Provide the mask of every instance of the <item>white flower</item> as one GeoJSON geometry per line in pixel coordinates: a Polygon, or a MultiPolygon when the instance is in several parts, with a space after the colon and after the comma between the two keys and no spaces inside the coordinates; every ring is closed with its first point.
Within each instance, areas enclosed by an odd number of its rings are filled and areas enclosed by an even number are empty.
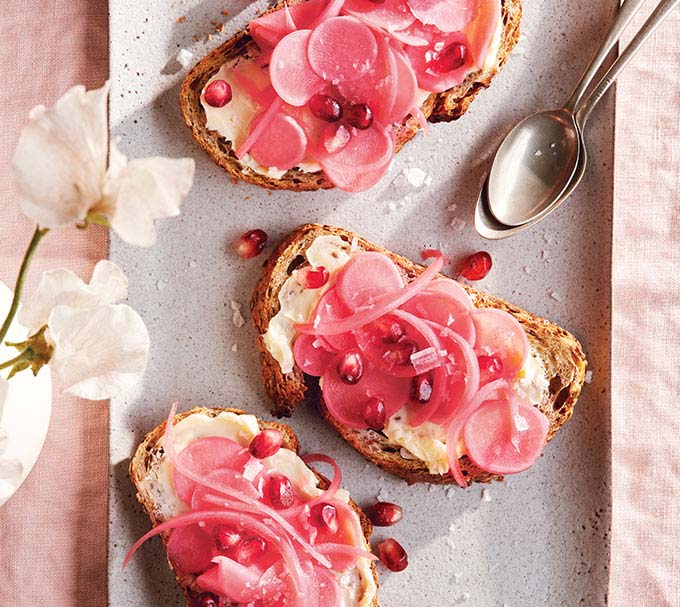
{"type": "MultiPolygon", "coordinates": [[[[0,500],[11,492],[20,482],[23,471],[23,465],[19,460],[7,458],[3,459],[2,457],[8,446],[8,438],[6,430],[0,426],[0,500]]],[[[8,386],[6,380],[0,376],[0,421],[1,423],[4,403],[7,396],[8,386]]]]}
{"type": "Polygon", "coordinates": [[[120,268],[112,262],[104,260],[96,264],[90,283],[86,284],[70,270],[58,269],[43,273],[36,295],[26,301],[19,315],[20,322],[29,328],[32,335],[47,324],[46,338],[54,348],[50,364],[68,392],[80,397],[97,400],[123,395],[142,378],[150,345],[148,332],[141,317],[130,306],[115,303],[127,296],[127,279],[120,268]]]}
{"type": "Polygon", "coordinates": [[[87,92],[83,86],[73,87],[49,109],[39,106],[29,114],[30,122],[22,131],[13,159],[14,172],[21,196],[20,203],[23,213],[43,227],[54,228],[83,222],[90,213],[104,217],[124,241],[141,246],[151,246],[155,241],[154,219],[179,215],[180,206],[191,188],[195,167],[193,159],[153,158],[129,161],[118,150],[114,141],[109,147],[107,108],[109,88],[108,82],[104,87],[87,92]]]}

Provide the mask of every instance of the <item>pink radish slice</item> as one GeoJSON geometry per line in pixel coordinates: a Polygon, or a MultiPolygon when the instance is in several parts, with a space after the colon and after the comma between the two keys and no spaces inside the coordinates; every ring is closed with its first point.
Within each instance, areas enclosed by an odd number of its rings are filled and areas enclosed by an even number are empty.
{"type": "Polygon", "coordinates": [[[316,586],[318,589],[318,602],[319,606],[341,605],[343,601],[343,594],[340,589],[337,577],[332,572],[316,568],[314,571],[316,578],[316,586]]]}
{"type": "Polygon", "coordinates": [[[510,381],[514,380],[520,370],[523,366],[529,353],[530,348],[527,336],[519,322],[511,315],[505,311],[494,309],[481,309],[473,312],[472,317],[476,331],[476,341],[475,350],[478,355],[493,355],[499,357],[502,362],[502,377],[510,381]]]}
{"type": "MultiPolygon", "coordinates": [[[[206,474],[206,479],[217,486],[229,487],[235,489],[245,496],[249,497],[253,501],[259,500],[259,494],[252,482],[244,478],[243,475],[228,469],[217,469],[206,474]]],[[[210,502],[206,502],[205,495],[209,493],[214,494],[213,490],[204,486],[198,485],[193,492],[190,504],[193,511],[211,509],[210,502]]]]}
{"type": "Polygon", "coordinates": [[[470,44],[469,48],[475,64],[479,69],[483,67],[499,22],[502,18],[501,13],[501,2],[498,0],[480,0],[479,7],[479,11],[475,19],[466,27],[465,32],[470,44]]]}
{"type": "Polygon", "coordinates": [[[463,30],[476,16],[479,9],[479,0],[406,0],[412,13],[419,21],[426,25],[432,25],[444,32],[454,32],[463,30]]]}
{"type": "MultiPolygon", "coordinates": [[[[232,440],[222,437],[213,436],[199,439],[187,446],[178,456],[182,465],[188,467],[197,474],[205,475],[217,469],[228,469],[238,471],[242,470],[249,458],[248,450],[232,440]]],[[[173,470],[173,485],[178,496],[186,505],[191,505],[191,497],[196,486],[196,482],[188,478],[177,470],[173,470]]]]}
{"type": "Polygon", "coordinates": [[[241,145],[236,151],[236,155],[240,160],[246,154],[259,139],[280,110],[283,104],[283,100],[277,97],[265,111],[254,118],[251,124],[249,134],[241,145]]]}
{"type": "MultiPolygon", "coordinates": [[[[351,315],[350,311],[341,300],[339,296],[336,288],[331,288],[321,297],[318,303],[313,316],[313,324],[320,325],[331,323],[346,318],[351,315]]],[[[349,332],[342,334],[327,335],[318,337],[330,346],[330,348],[338,352],[344,352],[353,348],[357,345],[354,336],[349,332]]]]}
{"type": "Polygon", "coordinates": [[[273,49],[284,36],[296,30],[307,29],[313,29],[314,23],[330,6],[327,0],[308,0],[308,1],[290,6],[264,14],[250,22],[249,27],[251,36],[261,49],[268,47],[273,49]]]}
{"type": "Polygon", "coordinates": [[[433,322],[453,331],[473,346],[475,342],[475,327],[469,310],[463,307],[459,301],[449,297],[443,293],[436,293],[426,289],[404,305],[403,309],[419,317],[433,322]]]}
{"type": "Polygon", "coordinates": [[[279,96],[287,103],[293,106],[298,107],[305,105],[310,98],[325,86],[323,81],[317,75],[308,61],[308,45],[313,34],[311,30],[297,30],[285,36],[275,47],[271,58],[269,70],[272,85],[279,96]]]}
{"type": "Polygon", "coordinates": [[[472,55],[468,53],[466,62],[461,67],[448,71],[439,71],[437,60],[442,52],[453,44],[469,44],[465,34],[458,32],[448,34],[441,34],[434,38],[428,46],[406,46],[405,51],[417,77],[419,87],[427,91],[439,93],[447,90],[463,82],[473,66],[472,55]]]}
{"type": "Polygon", "coordinates": [[[449,279],[439,279],[434,281],[429,285],[427,290],[431,292],[440,292],[456,300],[467,309],[471,310],[475,308],[470,297],[462,286],[456,281],[449,279]]]}
{"type": "Polygon", "coordinates": [[[301,335],[296,338],[294,345],[294,358],[297,365],[304,373],[313,376],[320,377],[328,364],[334,356],[324,348],[319,338],[308,335],[301,335]]]}
{"type": "Polygon", "coordinates": [[[403,288],[404,284],[399,270],[389,257],[381,253],[375,252],[362,252],[353,256],[343,268],[337,279],[336,286],[338,296],[349,310],[354,311],[373,304],[378,297],[387,293],[391,293],[403,288]]]}
{"type": "Polygon", "coordinates": [[[462,487],[467,487],[468,485],[466,480],[462,473],[458,456],[458,444],[461,437],[463,428],[470,417],[477,410],[485,403],[491,400],[495,400],[507,392],[509,385],[505,380],[497,380],[482,387],[472,399],[465,403],[460,408],[456,410],[448,426],[446,443],[448,459],[451,473],[454,479],[462,487]]]}
{"type": "Polygon", "coordinates": [[[496,474],[512,474],[524,471],[534,463],[544,449],[549,428],[549,421],[542,412],[527,402],[518,402],[514,420],[512,418],[510,404],[505,400],[495,400],[486,403],[470,416],[463,431],[463,436],[468,456],[473,463],[483,470],[496,474]],[[517,439],[513,441],[512,437],[515,425],[520,428],[517,439]]]}
{"type": "Polygon", "coordinates": [[[357,80],[346,81],[338,83],[338,89],[347,102],[353,104],[364,103],[369,106],[374,116],[374,120],[383,125],[387,125],[393,122],[390,118],[390,113],[397,95],[397,84],[396,75],[397,65],[393,53],[388,44],[386,34],[373,31],[377,46],[377,54],[376,59],[369,71],[357,80]]]}
{"type": "Polygon", "coordinates": [[[216,545],[212,537],[202,528],[197,524],[173,529],[170,533],[167,544],[167,551],[168,557],[176,569],[185,574],[198,574],[207,570],[211,565],[211,560],[217,553],[216,545]]]}
{"type": "Polygon", "coordinates": [[[387,419],[404,406],[408,398],[410,390],[410,380],[406,378],[395,377],[388,375],[365,363],[363,375],[357,384],[351,385],[344,383],[340,377],[337,368],[343,356],[338,356],[327,368],[323,376],[323,398],[326,406],[333,417],[348,427],[365,430],[368,426],[365,420],[365,409],[368,402],[371,398],[378,398],[385,404],[387,419]]]}
{"type": "Polygon", "coordinates": [[[396,70],[395,72],[396,80],[396,94],[394,100],[387,122],[389,124],[403,121],[406,116],[410,113],[416,105],[417,101],[418,86],[415,73],[409,61],[400,51],[391,50],[390,51],[394,58],[396,70]]]}
{"type": "Polygon", "coordinates": [[[434,257],[433,263],[429,266],[417,277],[394,296],[390,295],[381,297],[373,308],[360,311],[351,316],[335,322],[295,324],[295,328],[301,333],[329,336],[353,331],[378,319],[403,305],[426,287],[440,271],[444,264],[444,257],[440,252],[436,251],[429,256],[434,257]]]}
{"type": "Polygon", "coordinates": [[[337,163],[330,159],[320,159],[318,160],[325,174],[332,183],[339,189],[349,193],[358,193],[366,191],[375,186],[383,177],[387,172],[391,163],[391,157],[382,163],[369,165],[360,169],[353,168],[343,163],[337,163]]]}
{"type": "Polygon", "coordinates": [[[311,23],[309,26],[305,25],[305,27],[309,27],[309,29],[313,29],[320,23],[330,18],[339,16],[345,2],[345,0],[323,0],[326,5],[311,23]]]}
{"type": "Polygon", "coordinates": [[[216,556],[212,561],[216,564],[196,579],[196,583],[201,589],[226,598],[231,601],[242,602],[249,602],[257,598],[260,575],[256,569],[245,566],[225,556],[216,556]]]}
{"type": "Polygon", "coordinates": [[[250,152],[254,159],[265,167],[272,167],[282,170],[287,170],[296,166],[305,158],[307,149],[307,139],[304,131],[293,117],[279,113],[271,121],[258,140],[252,147],[250,152]]]}
{"type": "Polygon", "coordinates": [[[416,20],[408,6],[406,0],[386,0],[381,3],[376,3],[369,0],[346,0],[343,8],[343,12],[354,16],[375,28],[380,28],[390,32],[397,30],[402,30],[410,26],[416,20]]]}
{"type": "Polygon", "coordinates": [[[355,566],[358,559],[363,558],[370,560],[376,560],[376,557],[365,549],[345,544],[329,543],[316,544],[319,551],[329,556],[333,564],[333,568],[337,570],[349,569],[355,566]]]}
{"type": "Polygon", "coordinates": [[[309,41],[307,50],[309,63],[320,78],[329,82],[335,83],[359,79],[369,72],[375,61],[377,54],[377,45],[374,35],[368,27],[359,21],[349,16],[341,16],[328,19],[318,24],[309,37],[309,41]]]}
{"type": "Polygon", "coordinates": [[[391,32],[393,37],[398,41],[407,46],[427,46],[430,44],[432,32],[430,27],[424,25],[419,21],[416,20],[404,29],[391,32]]]}

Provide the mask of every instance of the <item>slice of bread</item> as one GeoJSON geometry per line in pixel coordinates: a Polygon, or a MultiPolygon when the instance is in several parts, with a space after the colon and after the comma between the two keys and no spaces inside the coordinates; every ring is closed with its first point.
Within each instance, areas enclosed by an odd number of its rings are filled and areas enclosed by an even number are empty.
{"type": "MultiPolygon", "coordinates": [[[[186,76],[181,86],[180,103],[185,123],[191,130],[193,137],[215,162],[233,176],[255,185],[270,189],[301,191],[311,191],[335,187],[321,171],[312,173],[294,169],[287,171],[279,180],[258,173],[242,165],[236,157],[230,144],[216,132],[206,129],[206,117],[200,101],[201,93],[206,84],[219,70],[223,64],[239,57],[255,57],[260,51],[246,30],[241,31],[202,59],[186,76]]],[[[502,11],[503,29],[496,61],[489,69],[474,71],[458,86],[439,94],[431,94],[421,107],[426,118],[432,122],[452,121],[463,115],[480,90],[488,87],[494,77],[501,69],[518,40],[522,8],[520,0],[502,0],[502,11]]],[[[409,115],[400,126],[395,127],[396,145],[397,152],[419,131],[418,119],[409,115]]],[[[270,10],[278,10],[284,6],[282,1],[270,10]]],[[[297,4],[306,0],[291,0],[288,5],[297,4]]]]}
{"type": "MultiPolygon", "coordinates": [[[[307,224],[295,230],[278,246],[264,266],[263,273],[251,301],[252,318],[259,333],[258,344],[265,387],[274,404],[274,414],[278,416],[290,416],[296,407],[311,392],[318,393],[318,379],[307,376],[296,366],[291,373],[284,375],[279,364],[267,350],[262,336],[267,330],[270,321],[280,308],[278,293],[293,270],[306,263],[304,252],[318,236],[335,235],[350,243],[354,238],[361,250],[379,252],[389,256],[402,272],[405,279],[411,280],[424,270],[423,266],[374,244],[344,229],[314,224],[307,224]]],[[[550,423],[548,440],[552,439],[559,428],[571,418],[574,406],[584,383],[587,362],[581,345],[573,335],[550,321],[540,318],[501,299],[464,285],[478,308],[498,308],[510,313],[518,320],[526,332],[531,345],[542,361],[549,384],[549,390],[539,408],[547,417],[550,423]]],[[[345,427],[328,415],[320,393],[317,398],[323,416],[340,434],[351,445],[367,459],[386,471],[401,477],[410,483],[423,482],[449,484],[454,482],[451,475],[430,474],[425,463],[417,459],[404,458],[400,447],[392,443],[381,433],[371,430],[356,430],[345,427]]],[[[461,466],[464,475],[470,482],[488,482],[503,478],[478,469],[463,455],[461,466]]]]}
{"type": "MultiPolygon", "coordinates": [[[[148,514],[154,527],[168,519],[164,500],[171,500],[170,496],[164,496],[162,487],[154,481],[158,467],[166,457],[162,444],[166,423],[164,422],[147,434],[137,449],[129,467],[130,477],[137,491],[137,498],[148,514]]],[[[275,429],[282,433],[283,437],[282,447],[298,453],[300,449],[299,441],[293,430],[288,426],[277,422],[258,420],[260,429],[275,429]]],[[[168,564],[175,574],[176,580],[187,602],[187,607],[195,607],[191,597],[201,592],[196,583],[196,576],[183,574],[175,569],[168,559],[168,564]]],[[[188,411],[175,415],[174,424],[194,414],[202,414],[213,418],[223,412],[231,412],[241,415],[244,411],[236,409],[196,407],[188,411]]],[[[372,526],[368,518],[351,499],[349,504],[357,514],[366,542],[370,547],[370,538],[372,531],[372,526]]],[[[326,489],[329,484],[328,479],[310,467],[319,479],[319,488],[326,489]]],[[[378,581],[375,566],[371,562],[371,571],[377,587],[378,581]]],[[[167,545],[168,533],[162,531],[161,536],[164,546],[167,545]]],[[[378,607],[377,594],[370,607],[378,607]]]]}

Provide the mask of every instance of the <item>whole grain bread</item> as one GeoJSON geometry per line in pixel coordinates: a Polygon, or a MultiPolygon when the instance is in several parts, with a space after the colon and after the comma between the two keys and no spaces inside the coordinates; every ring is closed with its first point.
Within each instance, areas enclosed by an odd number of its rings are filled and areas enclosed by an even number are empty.
{"type": "MultiPolygon", "coordinates": [[[[242,165],[236,157],[230,143],[217,133],[206,128],[206,117],[200,101],[201,92],[207,83],[219,70],[224,63],[241,57],[252,58],[258,56],[259,50],[246,29],[239,32],[201,60],[185,77],[180,90],[180,103],[185,123],[198,143],[216,163],[233,176],[255,185],[270,189],[301,191],[311,191],[335,187],[321,171],[312,173],[294,169],[287,171],[279,180],[255,172],[242,165]]],[[[473,72],[458,86],[439,94],[431,94],[421,107],[423,113],[430,122],[450,121],[461,117],[479,92],[490,85],[492,80],[506,62],[511,51],[519,39],[522,8],[520,0],[502,0],[503,29],[496,61],[490,68],[473,72]]],[[[394,128],[397,152],[416,134],[420,127],[417,119],[409,114],[401,124],[394,128]]],[[[267,12],[283,8],[282,1],[267,12]]],[[[306,0],[289,0],[289,6],[306,0]]]]}
{"type": "MultiPolygon", "coordinates": [[[[165,453],[161,441],[165,432],[166,422],[163,422],[147,434],[137,449],[129,467],[130,478],[137,491],[136,497],[147,513],[154,527],[166,520],[160,502],[148,491],[145,481],[151,470],[163,460],[165,453]]],[[[273,421],[258,420],[260,429],[276,429],[283,435],[282,447],[299,453],[300,443],[293,430],[287,425],[273,421]]],[[[196,584],[196,576],[178,572],[168,559],[168,564],[175,574],[176,580],[187,602],[187,607],[193,607],[192,596],[199,594],[200,590],[196,584]]],[[[216,408],[196,407],[188,411],[177,414],[174,419],[174,424],[193,414],[203,414],[213,418],[223,412],[232,412],[238,414],[244,414],[242,410],[230,408],[216,408]]],[[[370,544],[372,526],[368,517],[351,499],[349,503],[358,516],[366,542],[370,544]]],[[[329,480],[310,466],[319,479],[319,487],[324,489],[329,486],[329,480]]],[[[166,547],[169,533],[161,532],[162,542],[166,547]]],[[[375,567],[371,562],[371,570],[377,587],[378,581],[375,567]]],[[[370,607],[378,607],[377,594],[370,607]]]]}
{"type": "MultiPolygon", "coordinates": [[[[350,243],[354,238],[361,250],[379,252],[389,256],[399,268],[406,280],[411,280],[424,270],[423,266],[372,243],[349,231],[340,228],[308,223],[289,234],[273,253],[264,266],[262,276],[251,299],[252,318],[259,333],[258,342],[263,379],[266,389],[274,404],[273,413],[279,417],[292,415],[296,406],[310,394],[314,396],[323,416],[347,442],[367,459],[386,471],[401,477],[410,483],[425,482],[440,484],[450,484],[454,482],[451,475],[432,475],[423,461],[403,458],[400,447],[390,442],[382,433],[371,430],[356,430],[343,426],[329,415],[318,389],[318,379],[306,376],[296,365],[291,373],[284,375],[279,364],[267,350],[262,336],[267,330],[270,320],[279,312],[278,292],[292,272],[306,263],[305,251],[318,236],[335,235],[350,243]]],[[[558,325],[527,312],[503,300],[463,284],[478,308],[495,308],[507,311],[518,320],[526,332],[531,345],[543,362],[549,383],[549,392],[539,408],[547,417],[550,423],[548,442],[570,418],[584,382],[587,363],[582,347],[576,338],[558,325]]],[[[478,469],[464,455],[461,459],[461,470],[470,482],[489,482],[503,478],[478,469]]]]}

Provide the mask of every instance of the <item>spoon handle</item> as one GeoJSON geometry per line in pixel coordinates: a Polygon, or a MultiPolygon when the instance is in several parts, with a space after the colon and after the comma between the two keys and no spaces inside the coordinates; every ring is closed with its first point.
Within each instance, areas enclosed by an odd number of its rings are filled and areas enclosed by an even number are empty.
{"type": "Polygon", "coordinates": [[[608,70],[598,85],[589,96],[576,111],[578,122],[583,129],[592,111],[621,72],[625,68],[648,38],[680,3],[680,0],[662,0],[626,48],[608,70]]]}
{"type": "Polygon", "coordinates": [[[582,100],[587,90],[609,54],[616,44],[625,29],[633,17],[643,5],[646,0],[625,0],[618,11],[609,33],[598,50],[595,56],[564,107],[573,113],[582,100]]]}

